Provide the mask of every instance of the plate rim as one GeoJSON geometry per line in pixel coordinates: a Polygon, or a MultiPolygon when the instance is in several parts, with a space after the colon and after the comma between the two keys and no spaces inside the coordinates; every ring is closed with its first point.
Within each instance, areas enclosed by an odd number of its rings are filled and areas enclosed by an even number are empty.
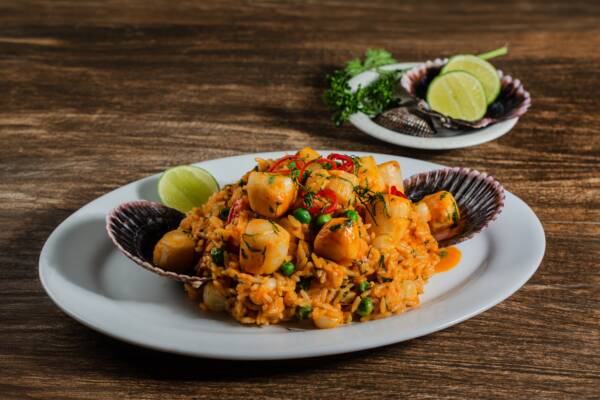
{"type": "MultiPolygon", "coordinates": [[[[434,137],[430,138],[413,136],[388,129],[376,123],[364,113],[360,111],[349,116],[349,122],[362,132],[370,136],[388,143],[405,147],[429,150],[446,150],[470,147],[482,144],[496,139],[510,132],[518,122],[518,117],[513,118],[493,124],[487,127],[481,128],[473,132],[451,137],[434,137]]],[[[376,78],[380,74],[374,70],[369,70],[361,73],[350,79],[349,84],[352,91],[355,91],[359,85],[376,78]]],[[[401,62],[384,66],[379,69],[384,70],[389,70],[409,68],[422,64],[424,62],[401,62]]]]}
{"type": "MultiPolygon", "coordinates": [[[[138,337],[134,338],[106,328],[101,324],[95,322],[62,303],[60,296],[55,293],[47,275],[52,272],[51,267],[47,262],[47,254],[51,245],[53,245],[62,228],[86,214],[85,209],[93,203],[118,191],[129,185],[139,185],[143,181],[153,179],[161,174],[157,173],[120,186],[94,199],[81,207],[66,218],[56,227],[48,237],[40,253],[38,272],[40,281],[45,291],[58,308],[77,321],[90,328],[108,336],[131,344],[155,350],[191,356],[233,360],[265,360],[294,359],[323,356],[353,352],[393,344],[423,336],[442,330],[471,318],[493,307],[508,298],[523,286],[539,268],[545,254],[546,244],[545,234],[542,224],[535,213],[525,202],[515,195],[506,191],[508,201],[509,197],[533,217],[531,221],[541,240],[541,248],[525,274],[518,280],[514,282],[500,294],[496,294],[495,299],[484,304],[480,304],[469,312],[461,313],[460,317],[429,327],[415,327],[411,333],[400,338],[394,334],[389,334],[381,339],[360,344],[348,345],[343,341],[332,347],[324,349],[317,346],[309,351],[300,351],[258,355],[250,353],[244,354],[233,354],[213,349],[209,350],[187,349],[162,343],[158,344],[138,337]]],[[[207,160],[192,164],[201,166],[209,162],[224,162],[245,157],[273,157],[294,151],[277,151],[271,152],[252,153],[207,160]]],[[[446,167],[443,165],[423,160],[390,154],[359,151],[350,152],[350,153],[406,159],[424,163],[433,168],[446,167]]],[[[343,331],[344,327],[332,330],[310,330],[292,333],[314,336],[322,332],[343,331]]],[[[366,324],[355,324],[358,326],[370,324],[374,326],[393,318],[392,317],[370,322],[366,324]]],[[[334,152],[343,152],[343,150],[317,150],[323,153],[334,152]]],[[[418,312],[419,308],[413,310],[418,312]]]]}

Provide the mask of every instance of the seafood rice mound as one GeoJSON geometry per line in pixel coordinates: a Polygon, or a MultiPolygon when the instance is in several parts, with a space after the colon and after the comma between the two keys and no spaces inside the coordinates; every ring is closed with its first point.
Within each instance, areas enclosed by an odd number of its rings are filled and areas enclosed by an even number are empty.
{"type": "MultiPolygon", "coordinates": [[[[278,160],[257,159],[257,165],[237,182],[216,193],[201,207],[195,208],[187,214],[176,231],[183,239],[178,242],[193,249],[192,263],[195,275],[211,279],[207,283],[189,282],[185,284],[186,293],[205,311],[226,311],[243,324],[269,325],[295,319],[311,319],[318,328],[332,328],[345,323],[384,318],[419,305],[419,297],[440,258],[437,240],[451,236],[459,218],[457,205],[449,192],[438,192],[413,204],[403,193],[403,181],[400,165],[394,161],[377,165],[373,158],[331,154],[326,159],[308,147],[278,160]]],[[[154,248],[154,262],[160,266],[177,262],[176,251],[166,252],[163,237],[154,248]]]]}

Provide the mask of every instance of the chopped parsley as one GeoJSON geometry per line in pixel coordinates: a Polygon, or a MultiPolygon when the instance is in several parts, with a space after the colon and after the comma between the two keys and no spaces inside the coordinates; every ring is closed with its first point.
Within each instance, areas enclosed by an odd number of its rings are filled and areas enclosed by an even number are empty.
{"type": "MultiPolygon", "coordinates": [[[[248,249],[250,251],[256,253],[261,251],[260,249],[256,248],[249,244],[247,240],[245,238],[241,238],[248,249]]],[[[243,236],[245,236],[244,234],[243,236]]]]}
{"type": "Polygon", "coordinates": [[[340,224],[336,224],[330,227],[329,230],[332,232],[334,232],[338,230],[342,227],[342,226],[341,222],[340,224]]]}
{"type": "Polygon", "coordinates": [[[458,208],[456,207],[454,207],[454,210],[452,216],[453,225],[455,225],[455,227],[458,223],[458,218],[459,220],[458,213],[458,208]]]}
{"type": "Polygon", "coordinates": [[[311,192],[309,192],[304,195],[304,202],[307,207],[310,208],[312,207],[315,195],[315,193],[311,192]]]}
{"type": "Polygon", "coordinates": [[[330,231],[334,232],[342,228],[343,227],[352,227],[353,223],[352,219],[347,218],[344,222],[337,224],[334,225],[329,228],[330,230],[330,231]]]}
{"type": "Polygon", "coordinates": [[[384,255],[381,255],[378,262],[380,268],[381,268],[385,271],[387,271],[385,263],[385,259],[384,255]]]}
{"type": "Polygon", "coordinates": [[[272,225],[273,230],[276,234],[279,233],[279,227],[274,222],[269,220],[268,222],[272,225]]]}

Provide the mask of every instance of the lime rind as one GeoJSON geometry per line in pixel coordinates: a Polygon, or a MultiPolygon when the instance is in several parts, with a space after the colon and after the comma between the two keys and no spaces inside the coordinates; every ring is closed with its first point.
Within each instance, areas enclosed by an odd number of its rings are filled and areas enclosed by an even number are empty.
{"type": "Polygon", "coordinates": [[[160,178],[158,184],[158,192],[161,202],[166,205],[179,211],[186,213],[194,207],[200,206],[206,202],[211,195],[219,190],[219,185],[215,178],[205,169],[199,167],[183,165],[171,168],[165,171],[160,178]]]}
{"type": "Polygon", "coordinates": [[[444,74],[455,71],[463,71],[471,74],[480,81],[484,89],[486,95],[487,105],[493,103],[498,96],[501,90],[501,81],[497,70],[491,63],[476,56],[472,55],[458,55],[450,58],[439,74],[444,74]]]}
{"type": "Polygon", "coordinates": [[[476,77],[465,71],[453,71],[438,76],[432,81],[428,88],[426,98],[432,110],[452,118],[468,121],[476,121],[484,117],[487,110],[487,102],[484,89],[481,83],[476,77]]]}

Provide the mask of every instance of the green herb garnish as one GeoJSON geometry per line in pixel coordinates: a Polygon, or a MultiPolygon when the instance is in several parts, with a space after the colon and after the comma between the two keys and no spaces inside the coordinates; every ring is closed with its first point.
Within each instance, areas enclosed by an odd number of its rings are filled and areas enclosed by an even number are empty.
{"type": "Polygon", "coordinates": [[[342,227],[342,224],[337,224],[332,226],[328,229],[332,232],[334,232],[338,230],[342,227]]]}
{"type": "Polygon", "coordinates": [[[303,200],[304,200],[304,204],[309,208],[311,208],[313,204],[314,196],[315,198],[315,193],[311,192],[309,192],[305,194],[303,200]]]}
{"type": "Polygon", "coordinates": [[[398,83],[399,73],[395,71],[381,73],[378,79],[366,87],[359,86],[355,92],[352,92],[348,83],[349,75],[344,71],[339,70],[333,73],[327,77],[329,89],[326,90],[323,97],[324,102],[330,107],[333,112],[332,119],[336,126],[341,126],[344,122],[348,121],[351,115],[360,111],[372,118],[385,110],[398,104],[398,100],[395,96],[395,91],[398,83]]]}
{"type": "Polygon", "coordinates": [[[358,58],[351,60],[346,63],[345,71],[351,78],[365,71],[385,65],[397,63],[397,61],[393,58],[391,53],[383,49],[367,49],[364,55],[364,63],[358,58]]]}
{"type": "Polygon", "coordinates": [[[242,236],[242,240],[248,249],[249,250],[254,253],[262,252],[261,251],[261,249],[256,248],[249,244],[247,240],[243,237],[248,235],[245,234],[243,235],[242,236]]]}
{"type": "Polygon", "coordinates": [[[459,220],[458,214],[458,210],[455,206],[452,216],[453,225],[456,226],[458,223],[458,218],[459,220]]]}

